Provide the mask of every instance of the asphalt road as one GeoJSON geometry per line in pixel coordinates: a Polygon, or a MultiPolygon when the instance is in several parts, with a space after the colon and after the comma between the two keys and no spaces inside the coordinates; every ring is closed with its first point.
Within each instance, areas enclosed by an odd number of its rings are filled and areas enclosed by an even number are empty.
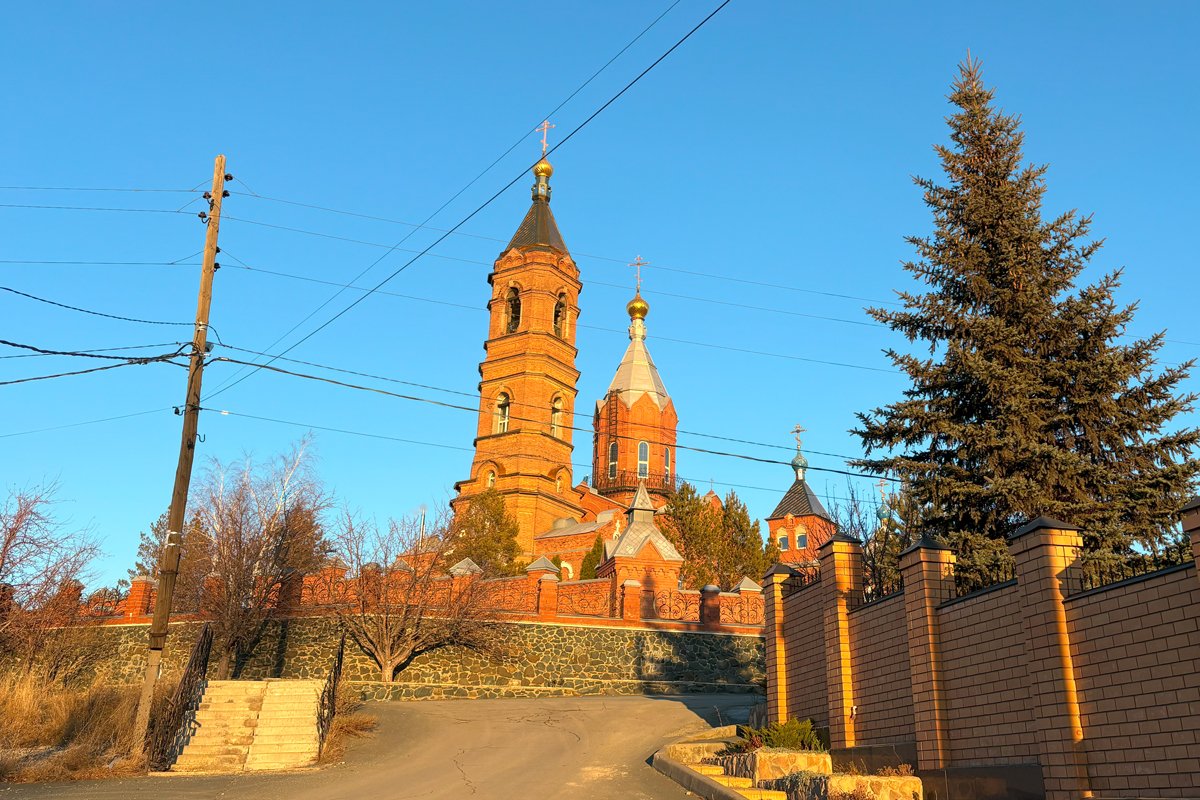
{"type": "Polygon", "coordinates": [[[0,800],[137,800],[153,798],[164,800],[406,800],[418,798],[471,798],[475,800],[509,800],[513,798],[585,798],[592,800],[677,800],[689,795],[646,763],[663,743],[709,725],[744,721],[751,705],[760,699],[753,695],[698,695],[682,697],[600,697],[447,701],[373,704],[367,707],[380,721],[373,737],[351,741],[343,763],[322,769],[291,773],[226,776],[162,777],[52,784],[0,786],[0,800]]]}

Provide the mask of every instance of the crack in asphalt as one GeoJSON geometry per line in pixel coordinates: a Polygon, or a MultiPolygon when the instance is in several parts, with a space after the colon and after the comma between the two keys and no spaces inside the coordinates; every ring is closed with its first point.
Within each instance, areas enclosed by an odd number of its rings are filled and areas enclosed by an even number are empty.
{"type": "Polygon", "coordinates": [[[467,776],[465,768],[459,759],[466,754],[466,749],[460,748],[452,760],[453,763],[460,773],[463,783],[467,788],[469,794],[475,794],[477,790],[476,786],[467,776]]]}

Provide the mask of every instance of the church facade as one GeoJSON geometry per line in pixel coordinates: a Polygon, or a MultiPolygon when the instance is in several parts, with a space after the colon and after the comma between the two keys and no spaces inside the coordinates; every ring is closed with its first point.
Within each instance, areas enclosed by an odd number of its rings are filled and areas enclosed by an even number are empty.
{"type": "MultiPolygon", "coordinates": [[[[677,485],[677,412],[647,346],[649,305],[638,290],[626,309],[630,317],[629,342],[605,394],[593,405],[590,431],[578,424],[586,415],[577,412],[576,334],[583,283],[551,210],[551,165],[544,157],[535,165],[531,206],[490,273],[489,325],[479,372],[479,407],[470,474],[455,484],[456,496],[450,503],[456,514],[480,493],[494,488],[519,526],[518,543],[528,562],[546,556],[560,564],[564,581],[578,578],[582,561],[599,536],[604,543],[603,561],[609,561],[632,526],[640,529],[637,540],[652,560],[682,561],[663,535],[646,538],[656,510],[667,504],[677,485]],[[572,469],[577,435],[591,437],[591,478],[577,481],[572,469]]],[[[767,524],[788,562],[804,560],[832,531],[832,524],[797,469],[797,480],[767,524]]]]}

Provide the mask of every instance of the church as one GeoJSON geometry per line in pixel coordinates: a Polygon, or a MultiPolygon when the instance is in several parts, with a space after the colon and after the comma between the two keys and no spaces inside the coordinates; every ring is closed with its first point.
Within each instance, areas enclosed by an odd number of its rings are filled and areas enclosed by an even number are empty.
{"type": "MultiPolygon", "coordinates": [[[[519,526],[518,545],[530,561],[542,556],[560,562],[564,580],[578,579],[581,562],[599,535],[606,543],[606,557],[629,537],[635,517],[649,532],[653,518],[669,501],[677,486],[676,460],[678,413],[647,347],[649,305],[638,288],[627,306],[629,342],[605,394],[592,409],[591,476],[577,481],[571,470],[575,434],[588,431],[577,423],[576,325],[582,281],[551,210],[551,179],[554,169],[544,156],[533,168],[532,204],[509,243],[498,256],[490,276],[489,325],[479,375],[480,401],[470,476],[457,482],[451,506],[456,514],[479,493],[495,488],[519,526]]],[[[814,559],[817,548],[832,533],[833,523],[803,478],[805,463],[793,462],[797,478],[766,522],[786,564],[814,559]]],[[[648,540],[667,561],[683,560],[658,530],[648,540]]]]}

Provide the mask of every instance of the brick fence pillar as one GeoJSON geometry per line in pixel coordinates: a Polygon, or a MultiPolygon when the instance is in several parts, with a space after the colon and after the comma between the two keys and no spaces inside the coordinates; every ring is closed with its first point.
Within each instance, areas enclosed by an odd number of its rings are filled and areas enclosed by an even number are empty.
{"type": "Polygon", "coordinates": [[[131,580],[129,592],[126,601],[126,616],[132,618],[145,616],[149,614],[155,585],[154,579],[146,575],[138,575],[131,580]]]}
{"type": "Polygon", "coordinates": [[[923,770],[943,769],[950,764],[945,721],[945,701],[941,671],[941,643],[937,606],[953,597],[955,557],[950,547],[927,537],[923,537],[900,554],[899,562],[903,583],[903,598],[906,622],[918,767],[923,770]]]}
{"type": "Polygon", "coordinates": [[[546,619],[551,619],[557,616],[559,579],[557,575],[548,573],[543,575],[537,582],[536,591],[536,608],[539,618],[546,619]]]}
{"type": "Polygon", "coordinates": [[[1200,497],[1195,497],[1181,509],[1182,524],[1185,535],[1190,536],[1193,557],[1197,563],[1197,577],[1200,578],[1200,497]]]}
{"type": "Polygon", "coordinates": [[[784,637],[784,608],[783,604],[786,582],[796,572],[785,564],[778,563],[771,567],[764,579],[764,619],[767,713],[768,722],[787,722],[787,704],[788,676],[786,660],[786,643],[784,637]]]}
{"type": "Polygon", "coordinates": [[[1079,528],[1040,516],[1017,531],[1009,538],[1009,549],[1015,562],[1025,635],[1025,649],[1031,701],[1047,800],[1092,797],[1089,780],[1064,601],[1069,572],[1077,570],[1082,541],[1079,528]]]}
{"type": "Polygon", "coordinates": [[[721,591],[719,587],[714,585],[707,585],[701,588],[699,611],[699,622],[707,629],[715,629],[720,627],[720,597],[721,591]]]}
{"type": "Polygon", "coordinates": [[[620,604],[621,618],[626,621],[641,621],[641,606],[642,590],[641,583],[636,580],[628,579],[621,584],[620,604]]]}
{"type": "Polygon", "coordinates": [[[819,548],[828,705],[831,746],[835,748],[851,748],[856,744],[851,653],[853,645],[849,635],[849,611],[862,602],[862,549],[859,540],[838,532],[819,548]]]}

